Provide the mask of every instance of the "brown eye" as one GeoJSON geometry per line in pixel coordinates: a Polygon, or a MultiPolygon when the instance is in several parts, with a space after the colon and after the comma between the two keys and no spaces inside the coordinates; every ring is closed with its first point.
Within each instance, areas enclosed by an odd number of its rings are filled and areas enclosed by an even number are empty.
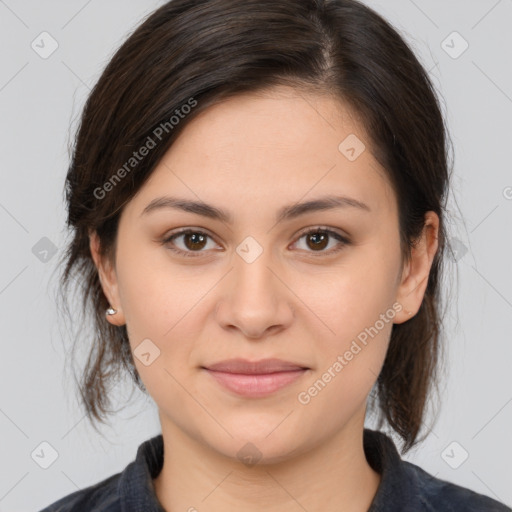
{"type": "Polygon", "coordinates": [[[163,240],[162,244],[168,244],[171,250],[181,255],[195,257],[200,255],[204,250],[207,245],[207,241],[211,238],[210,235],[199,230],[186,229],[179,232],[175,233],[163,240]],[[182,248],[177,248],[176,240],[182,239],[182,248]]]}
{"type": "Polygon", "coordinates": [[[204,248],[206,239],[206,236],[200,233],[187,233],[183,235],[184,244],[187,248],[191,250],[195,250],[204,248]]]}
{"type": "MultiPolygon", "coordinates": [[[[305,239],[305,251],[316,256],[325,256],[334,254],[342,250],[345,246],[351,244],[349,239],[330,229],[317,227],[309,230],[303,233],[298,240],[305,239]],[[335,246],[327,250],[325,249],[330,246],[335,246]]],[[[203,231],[187,228],[173,234],[163,240],[161,244],[168,245],[168,248],[179,255],[189,257],[197,257],[208,251],[208,239],[213,240],[211,236],[203,231]],[[181,248],[178,242],[181,238],[181,248]]]]}
{"type": "Polygon", "coordinates": [[[306,239],[309,247],[315,249],[324,249],[328,244],[329,239],[329,235],[328,235],[323,232],[317,232],[311,233],[306,235],[306,239]]]}
{"type": "Polygon", "coordinates": [[[344,246],[349,245],[350,241],[345,237],[334,231],[329,229],[319,228],[315,228],[307,231],[300,236],[299,240],[305,239],[306,251],[312,253],[321,253],[317,255],[319,256],[333,254],[338,252],[344,248],[344,246]],[[334,243],[334,249],[325,250],[329,245],[331,241],[338,241],[334,243]]]}

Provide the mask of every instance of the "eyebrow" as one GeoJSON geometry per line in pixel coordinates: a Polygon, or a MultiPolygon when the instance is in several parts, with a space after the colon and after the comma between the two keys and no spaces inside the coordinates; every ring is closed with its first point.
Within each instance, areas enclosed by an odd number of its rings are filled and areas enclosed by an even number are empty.
{"type": "MultiPolygon", "coordinates": [[[[276,222],[287,221],[311,212],[350,207],[354,208],[367,212],[371,212],[370,207],[366,204],[353,198],[342,196],[335,196],[329,195],[309,201],[290,205],[281,208],[276,215],[276,222]]],[[[233,217],[231,213],[225,210],[203,202],[193,201],[186,199],[167,196],[162,196],[154,199],[145,207],[140,216],[149,214],[151,212],[162,209],[176,209],[203,216],[229,224],[233,224],[233,217]]]]}

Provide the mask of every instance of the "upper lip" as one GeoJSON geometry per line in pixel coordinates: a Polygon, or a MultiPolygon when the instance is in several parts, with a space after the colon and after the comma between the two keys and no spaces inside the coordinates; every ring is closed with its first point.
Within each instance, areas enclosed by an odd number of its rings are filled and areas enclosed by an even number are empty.
{"type": "Polygon", "coordinates": [[[273,358],[269,359],[264,359],[257,361],[251,361],[239,358],[233,359],[225,360],[203,367],[209,370],[229,373],[246,374],[265,374],[286,371],[291,371],[304,369],[308,369],[302,365],[283,360],[273,358]]]}

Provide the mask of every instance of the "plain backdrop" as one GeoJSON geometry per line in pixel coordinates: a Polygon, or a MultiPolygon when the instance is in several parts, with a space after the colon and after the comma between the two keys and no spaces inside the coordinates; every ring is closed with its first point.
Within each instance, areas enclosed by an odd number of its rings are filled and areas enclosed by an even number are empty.
{"type": "MultiPolygon", "coordinates": [[[[104,428],[100,437],[87,422],[77,402],[73,382],[64,376],[65,348],[72,345],[53,298],[58,275],[57,260],[64,248],[65,226],[63,186],[69,160],[68,149],[84,100],[115,50],[143,18],[164,3],[156,0],[70,0],[66,1],[0,0],[0,144],[0,340],[0,511],[24,512],[37,510],[66,495],[122,471],[135,456],[139,443],[161,432],[155,404],[137,391],[130,397],[128,384],[115,389],[121,405],[127,399],[132,403],[112,419],[112,428],[104,428]]],[[[437,477],[454,482],[512,505],[512,379],[510,369],[512,357],[512,177],[510,157],[512,138],[512,1],[366,0],[399,30],[414,49],[442,97],[443,108],[454,145],[454,188],[448,209],[454,216],[449,227],[454,248],[452,271],[459,274],[447,317],[447,377],[443,380],[442,407],[427,439],[404,457],[437,477]]]]}

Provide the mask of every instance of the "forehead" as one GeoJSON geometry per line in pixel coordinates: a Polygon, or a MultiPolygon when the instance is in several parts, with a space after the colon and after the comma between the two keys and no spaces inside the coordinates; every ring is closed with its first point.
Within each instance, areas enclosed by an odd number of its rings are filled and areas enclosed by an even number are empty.
{"type": "Polygon", "coordinates": [[[232,157],[236,153],[253,148],[261,148],[266,150],[263,156],[271,157],[270,150],[277,156],[281,153],[298,158],[315,154],[315,159],[331,159],[332,153],[338,150],[339,136],[344,132],[357,134],[361,140],[367,139],[364,128],[357,120],[357,114],[332,96],[316,94],[283,86],[279,86],[260,91],[241,94],[223,100],[200,113],[185,129],[173,145],[176,153],[183,146],[209,144],[204,149],[209,153],[218,152],[217,158],[232,157]],[[309,147],[323,151],[309,151],[309,147]]]}
{"type": "Polygon", "coordinates": [[[209,107],[188,123],[156,168],[136,198],[140,212],[148,201],[166,191],[193,199],[221,205],[240,205],[238,201],[241,196],[253,206],[264,197],[267,208],[277,208],[283,204],[333,193],[354,198],[370,205],[373,211],[394,209],[394,198],[386,173],[371,153],[371,146],[363,126],[351,110],[334,97],[296,90],[286,87],[277,87],[257,93],[246,93],[229,98],[209,107]]]}

